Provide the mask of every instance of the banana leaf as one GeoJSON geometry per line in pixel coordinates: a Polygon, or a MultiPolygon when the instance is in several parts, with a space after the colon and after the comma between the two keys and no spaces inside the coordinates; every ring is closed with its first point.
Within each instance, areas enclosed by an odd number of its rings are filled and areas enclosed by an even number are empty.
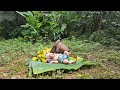
{"type": "Polygon", "coordinates": [[[93,65],[93,63],[86,61],[82,60],[78,60],[76,63],[72,64],[65,64],[57,63],[59,64],[49,63],[45,63],[40,61],[36,61],[30,60],[29,65],[29,77],[32,77],[33,74],[38,74],[43,73],[49,71],[53,71],[58,69],[62,69],[66,70],[64,69],[70,70],[74,70],[72,69],[76,70],[84,65],[93,65]]]}

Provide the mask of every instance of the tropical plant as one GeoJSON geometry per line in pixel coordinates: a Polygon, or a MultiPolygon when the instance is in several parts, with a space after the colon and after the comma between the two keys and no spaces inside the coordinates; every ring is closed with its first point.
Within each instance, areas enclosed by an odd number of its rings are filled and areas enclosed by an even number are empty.
{"type": "Polygon", "coordinates": [[[42,24],[43,23],[38,20],[40,16],[40,12],[39,11],[35,11],[31,12],[33,11],[21,12],[15,11],[18,13],[24,17],[25,17],[26,21],[26,24],[25,25],[21,25],[22,29],[23,28],[22,32],[21,32],[25,39],[34,42],[32,43],[36,43],[38,39],[39,37],[40,39],[39,32],[39,28],[40,28],[42,24]]]}
{"type": "Polygon", "coordinates": [[[58,14],[54,14],[54,12],[52,13],[51,14],[38,11],[32,11],[34,12],[30,11],[24,12],[18,12],[18,11],[16,12],[20,14],[27,19],[25,20],[27,21],[25,25],[22,25],[20,26],[24,28],[22,32],[22,34],[26,40],[29,40],[35,42],[39,39],[41,38],[39,37],[44,37],[41,39],[47,38],[45,39],[50,39],[54,40],[58,38],[59,36],[60,38],[60,34],[63,32],[67,25],[64,23],[61,24],[56,21],[58,20],[54,17],[58,14]]]}

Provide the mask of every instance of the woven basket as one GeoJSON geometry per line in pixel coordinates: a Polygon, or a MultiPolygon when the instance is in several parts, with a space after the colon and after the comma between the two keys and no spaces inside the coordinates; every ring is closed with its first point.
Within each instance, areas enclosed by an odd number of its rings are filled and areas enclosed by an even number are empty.
{"type": "Polygon", "coordinates": [[[53,48],[51,50],[52,53],[64,53],[64,51],[69,51],[68,47],[65,46],[62,42],[63,41],[57,40],[54,44],[53,48]]]}

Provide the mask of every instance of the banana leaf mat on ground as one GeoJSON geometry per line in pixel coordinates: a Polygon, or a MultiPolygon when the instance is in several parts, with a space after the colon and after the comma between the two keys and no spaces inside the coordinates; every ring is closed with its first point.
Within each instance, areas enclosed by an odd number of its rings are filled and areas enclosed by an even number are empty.
{"type": "Polygon", "coordinates": [[[93,65],[93,63],[86,61],[82,58],[77,56],[77,58],[73,57],[70,57],[69,60],[77,60],[77,62],[73,64],[66,64],[68,65],[59,63],[57,64],[51,63],[47,63],[46,56],[46,54],[50,52],[51,49],[46,47],[46,48],[41,49],[43,50],[37,51],[37,52],[35,56],[33,56],[33,58],[29,60],[29,77],[32,77],[33,74],[40,74],[45,72],[52,71],[59,69],[74,70],[72,69],[76,70],[84,65],[93,65]]]}
{"type": "Polygon", "coordinates": [[[92,65],[94,64],[88,61],[84,61],[82,57],[81,59],[76,62],[77,63],[71,64],[69,64],[65,65],[67,64],[62,64],[60,63],[56,64],[52,63],[52,64],[39,61],[30,60],[29,63],[29,77],[32,77],[33,74],[38,74],[43,73],[49,71],[53,71],[58,69],[62,69],[66,70],[64,69],[70,70],[74,70],[72,69],[76,70],[84,65],[92,65]]]}

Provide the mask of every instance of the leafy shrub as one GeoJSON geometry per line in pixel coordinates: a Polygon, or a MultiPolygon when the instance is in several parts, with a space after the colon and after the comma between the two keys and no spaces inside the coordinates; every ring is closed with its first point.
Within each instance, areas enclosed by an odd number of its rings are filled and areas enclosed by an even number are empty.
{"type": "Polygon", "coordinates": [[[47,40],[49,39],[54,40],[59,39],[57,38],[61,36],[58,34],[62,34],[67,25],[67,24],[59,22],[60,18],[61,17],[55,17],[59,15],[59,12],[54,12],[54,11],[49,14],[50,13],[46,13],[38,11],[28,11],[26,12],[16,12],[18,13],[24,17],[25,17],[26,21],[26,24],[25,25],[21,25],[22,28],[23,26],[22,34],[27,41],[33,41],[31,42],[35,43],[39,40],[44,39],[42,40],[47,40]]]}

